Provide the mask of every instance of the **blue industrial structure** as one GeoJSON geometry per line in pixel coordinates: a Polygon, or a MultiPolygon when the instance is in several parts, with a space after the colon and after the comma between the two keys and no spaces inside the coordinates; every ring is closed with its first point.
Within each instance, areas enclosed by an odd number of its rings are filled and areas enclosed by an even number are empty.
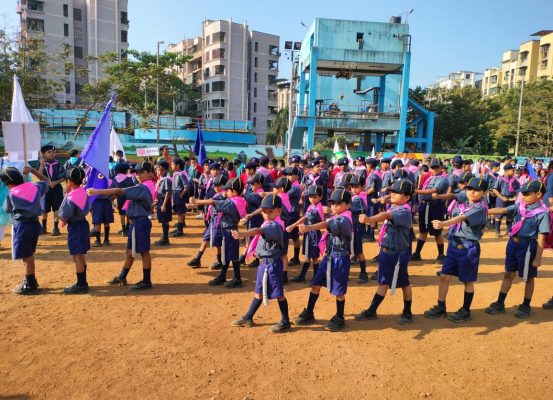
{"type": "Polygon", "coordinates": [[[408,97],[411,53],[411,39],[407,24],[402,24],[400,17],[393,17],[390,23],[325,19],[316,19],[309,29],[303,41],[294,78],[295,110],[289,141],[291,149],[304,148],[311,150],[316,140],[323,140],[336,134],[345,134],[348,143],[357,143],[359,150],[369,150],[374,145],[377,150],[386,150],[404,151],[407,143],[412,143],[415,151],[431,152],[434,115],[408,97]]]}

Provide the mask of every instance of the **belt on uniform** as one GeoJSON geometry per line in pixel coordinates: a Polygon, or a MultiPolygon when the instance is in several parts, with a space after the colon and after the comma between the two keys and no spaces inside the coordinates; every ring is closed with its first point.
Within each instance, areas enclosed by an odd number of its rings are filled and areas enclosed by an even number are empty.
{"type": "Polygon", "coordinates": [[[524,238],[517,236],[519,235],[515,235],[510,238],[516,243],[518,243],[523,242],[521,243],[527,242],[533,240],[533,238],[524,238]]]}
{"type": "Polygon", "coordinates": [[[147,217],[136,217],[134,218],[130,218],[129,220],[131,223],[134,222],[142,220],[145,220],[149,218],[147,217]]]}
{"type": "Polygon", "coordinates": [[[38,217],[26,218],[28,217],[20,217],[16,219],[14,219],[14,222],[19,223],[27,223],[38,222],[38,217]]]}

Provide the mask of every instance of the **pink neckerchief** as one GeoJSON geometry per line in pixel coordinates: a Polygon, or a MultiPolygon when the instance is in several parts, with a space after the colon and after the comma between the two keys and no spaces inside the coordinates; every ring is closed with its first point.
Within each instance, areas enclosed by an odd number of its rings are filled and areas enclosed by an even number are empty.
{"type": "Polygon", "coordinates": [[[292,208],[289,200],[289,196],[288,193],[284,192],[282,193],[280,193],[279,196],[281,198],[283,206],[285,207],[288,212],[290,212],[292,208]]]}
{"type": "MultiPolygon", "coordinates": [[[[207,211],[205,215],[205,221],[209,222],[211,219],[213,212],[213,206],[209,205],[207,209],[207,211]]],[[[220,200],[224,198],[222,192],[218,192],[213,196],[213,200],[220,200]]],[[[218,213],[217,221],[216,224],[218,225],[222,216],[222,213],[218,213]]]]}
{"type": "Polygon", "coordinates": [[[246,201],[243,197],[239,196],[234,196],[236,197],[229,198],[229,199],[235,206],[239,214],[241,220],[246,214],[247,203],[246,201]]]}
{"type": "MultiPolygon", "coordinates": [[[[157,198],[157,194],[156,185],[153,181],[154,180],[148,180],[143,182],[139,183],[147,187],[152,197],[152,201],[153,201],[157,198]]],[[[131,203],[131,200],[126,200],[121,209],[126,211],[129,207],[131,203]]]]}
{"type": "Polygon", "coordinates": [[[210,176],[206,184],[206,192],[208,191],[213,181],[213,178],[211,177],[210,176]]]}
{"type": "Polygon", "coordinates": [[[293,183],[292,181],[292,186],[296,186],[300,188],[301,188],[301,186],[299,182],[298,181],[294,181],[293,183]]]}
{"type": "MultiPolygon", "coordinates": [[[[254,236],[248,247],[247,252],[246,258],[250,260],[251,255],[256,256],[256,248],[258,243],[261,236],[260,234],[254,236]]],[[[284,223],[280,217],[280,216],[271,221],[264,221],[260,228],[262,228],[266,226],[272,222],[275,222],[279,224],[282,228],[284,231],[284,223]]]]}
{"type": "Polygon", "coordinates": [[[414,165],[410,165],[407,167],[407,171],[413,173],[414,175],[417,171],[418,173],[419,167],[414,165]]]}
{"type": "Polygon", "coordinates": [[[121,173],[120,173],[115,176],[115,180],[117,183],[121,183],[122,182],[129,177],[128,175],[121,173]]]}
{"type": "Polygon", "coordinates": [[[526,219],[532,218],[540,214],[548,212],[548,210],[542,203],[536,208],[527,213],[527,205],[522,201],[519,205],[519,211],[521,215],[521,219],[512,225],[510,236],[514,236],[522,227],[523,224],[526,219]]]}
{"type": "Polygon", "coordinates": [[[311,182],[311,185],[317,184],[316,183],[320,178],[320,173],[319,175],[315,177],[311,172],[308,176],[311,182]]]}
{"type": "Polygon", "coordinates": [[[52,179],[54,172],[53,170],[54,166],[59,164],[57,160],[54,160],[50,162],[45,160],[44,163],[45,167],[47,167],[50,179],[52,179]]]}
{"type": "Polygon", "coordinates": [[[422,189],[425,190],[437,175],[432,175],[426,179],[423,183],[422,185],[422,189]]]}
{"type": "Polygon", "coordinates": [[[452,174],[458,177],[460,177],[464,173],[463,169],[454,169],[453,171],[452,169],[452,174]]]}
{"type": "Polygon", "coordinates": [[[450,216],[451,215],[457,204],[457,200],[455,199],[453,199],[448,207],[447,212],[450,216]]]}
{"type": "Polygon", "coordinates": [[[364,204],[366,209],[368,205],[367,197],[367,193],[365,191],[361,191],[359,195],[353,195],[353,199],[355,199],[360,198],[364,204]]]}
{"type": "Polygon", "coordinates": [[[257,194],[264,193],[264,189],[263,188],[259,188],[255,190],[256,195],[257,194]]]}
{"type": "Polygon", "coordinates": [[[258,167],[257,170],[257,172],[261,173],[264,177],[267,177],[270,173],[270,171],[265,167],[258,167]]]}
{"type": "MultiPolygon", "coordinates": [[[[321,256],[325,253],[326,247],[326,240],[328,236],[328,230],[323,233],[318,245],[320,252],[321,256]]],[[[338,215],[333,216],[329,219],[334,219],[340,217],[344,217],[349,220],[353,228],[352,216],[351,211],[347,210],[338,215]]]]}
{"type": "Polygon", "coordinates": [[[189,180],[190,182],[190,176],[186,170],[181,170],[183,171],[178,171],[179,174],[184,175],[188,182],[189,180]]]}
{"type": "MultiPolygon", "coordinates": [[[[458,204],[459,214],[457,215],[464,215],[465,213],[479,205],[485,209],[487,210],[488,209],[487,205],[484,200],[479,202],[473,203],[472,204],[468,203],[460,203],[458,204]]],[[[450,227],[450,231],[453,231],[453,229],[456,233],[461,228],[462,222],[458,222],[460,223],[455,224],[450,227]]]]}
{"type": "Polygon", "coordinates": [[[509,190],[512,194],[515,190],[513,184],[515,181],[516,180],[514,176],[509,179],[508,180],[505,176],[501,176],[501,178],[500,179],[505,182],[508,183],[509,187],[509,190]]]}
{"type": "MultiPolygon", "coordinates": [[[[388,228],[388,220],[386,220],[381,229],[379,233],[378,240],[379,247],[381,245],[388,228]]],[[[409,204],[405,204],[395,208],[391,207],[389,211],[386,212],[393,212],[399,210],[404,209],[410,212],[411,212],[411,207],[409,204]]]]}
{"type": "Polygon", "coordinates": [[[87,202],[87,198],[88,198],[86,190],[82,187],[78,187],[78,188],[72,190],[66,194],[66,197],[79,208],[83,211],[85,207],[87,202]]]}
{"type": "Polygon", "coordinates": [[[38,193],[38,189],[34,183],[30,182],[27,182],[14,187],[9,190],[11,195],[18,198],[22,199],[30,203],[34,202],[38,193]]]}
{"type": "Polygon", "coordinates": [[[311,204],[310,204],[307,210],[307,212],[309,212],[313,210],[316,210],[319,215],[321,219],[321,222],[325,220],[324,215],[324,211],[321,203],[320,202],[315,205],[311,204]]]}
{"type": "Polygon", "coordinates": [[[375,174],[377,176],[381,179],[382,179],[382,173],[378,170],[373,170],[372,169],[371,174],[375,174]]]}

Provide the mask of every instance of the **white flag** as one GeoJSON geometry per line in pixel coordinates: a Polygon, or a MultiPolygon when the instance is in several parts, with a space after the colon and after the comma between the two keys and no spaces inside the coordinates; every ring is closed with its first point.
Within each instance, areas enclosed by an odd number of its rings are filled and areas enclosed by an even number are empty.
{"type": "Polygon", "coordinates": [[[12,100],[11,117],[11,122],[34,122],[30,112],[29,111],[26,106],[21,88],[18,79],[16,75],[14,75],[14,87],[12,100]]]}
{"type": "Polygon", "coordinates": [[[336,139],[335,142],[333,150],[333,155],[331,161],[333,163],[337,162],[337,153],[341,152],[340,151],[339,145],[336,139]]]}
{"type": "Polygon", "coordinates": [[[126,161],[126,157],[125,153],[124,148],[118,136],[113,127],[111,128],[110,137],[110,149],[111,155],[115,155],[115,153],[120,149],[123,153],[123,157],[126,161]]]}
{"type": "Polygon", "coordinates": [[[371,157],[371,158],[375,158],[375,150],[374,146],[372,146],[371,157]]]}
{"type": "Polygon", "coordinates": [[[347,147],[347,145],[345,145],[345,155],[348,160],[349,167],[353,169],[353,160],[351,156],[347,147]]]}

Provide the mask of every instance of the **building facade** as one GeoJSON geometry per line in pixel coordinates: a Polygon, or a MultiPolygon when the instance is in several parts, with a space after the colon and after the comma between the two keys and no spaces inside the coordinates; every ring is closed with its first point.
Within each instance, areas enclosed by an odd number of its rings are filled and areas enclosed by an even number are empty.
{"type": "Polygon", "coordinates": [[[278,111],[289,107],[290,97],[290,80],[280,80],[277,84],[277,96],[278,100],[277,107],[278,111]]]}
{"type": "MultiPolygon", "coordinates": [[[[198,107],[198,116],[205,119],[252,121],[252,128],[257,135],[257,143],[264,144],[269,125],[277,113],[277,81],[279,61],[279,36],[250,30],[246,23],[241,24],[227,20],[205,20],[202,25],[201,36],[191,39],[186,39],[178,43],[168,45],[167,51],[192,56],[191,60],[177,71],[182,80],[189,85],[199,94],[198,107]]],[[[177,106],[179,111],[183,111],[190,106],[185,101],[177,106]]]]}
{"type": "Polygon", "coordinates": [[[428,102],[439,99],[440,95],[445,92],[452,89],[470,87],[480,89],[482,81],[482,74],[477,72],[469,71],[458,71],[449,74],[446,76],[439,79],[433,84],[428,86],[425,100],[428,102]]]}
{"type": "Polygon", "coordinates": [[[542,79],[553,79],[553,61],[550,48],[553,46],[553,30],[543,30],[530,35],[537,38],[521,44],[518,50],[510,50],[503,53],[501,66],[489,68],[485,71],[481,88],[483,96],[492,96],[496,94],[501,90],[506,90],[519,86],[523,80],[525,84],[542,79]]]}
{"type": "Polygon", "coordinates": [[[32,0],[20,0],[17,4],[17,11],[20,16],[20,32],[22,41],[32,39],[41,42],[48,53],[55,54],[61,54],[64,50],[68,50],[69,57],[61,60],[44,77],[64,82],[64,89],[59,93],[55,93],[55,98],[59,103],[74,104],[79,101],[79,91],[83,84],[103,78],[103,65],[97,61],[90,61],[87,57],[97,57],[109,52],[115,52],[120,59],[122,53],[128,49],[128,36],[129,24],[127,6],[127,0],[50,0],[46,1],[32,0]],[[67,67],[66,63],[74,64],[80,71],[67,67]]]}

